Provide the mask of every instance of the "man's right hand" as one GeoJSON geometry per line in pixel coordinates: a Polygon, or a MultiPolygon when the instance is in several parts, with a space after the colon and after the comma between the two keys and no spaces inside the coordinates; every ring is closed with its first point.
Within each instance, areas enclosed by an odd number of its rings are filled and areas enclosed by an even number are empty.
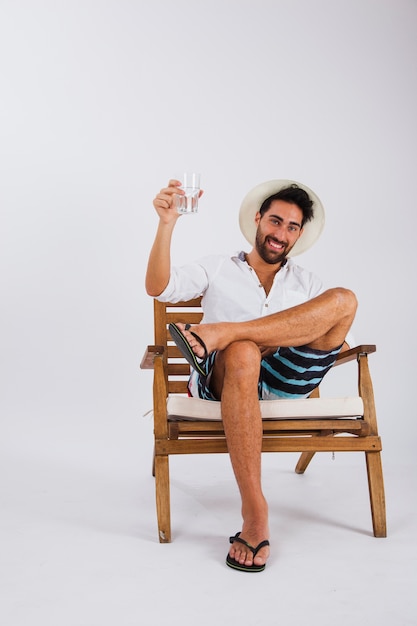
{"type": "MultiPolygon", "coordinates": [[[[177,200],[176,196],[180,195],[184,195],[184,191],[181,188],[182,182],[172,178],[169,182],[167,187],[162,189],[156,196],[153,202],[154,208],[155,208],[162,223],[168,224],[176,221],[181,214],[177,212],[177,200]]],[[[202,195],[204,190],[200,190],[199,195],[199,199],[202,195]]]]}
{"type": "Polygon", "coordinates": [[[156,196],[153,202],[154,207],[161,221],[166,224],[176,220],[180,215],[177,211],[177,202],[176,195],[184,195],[184,191],[180,188],[182,184],[179,180],[171,179],[169,182],[167,187],[162,189],[156,196]]]}

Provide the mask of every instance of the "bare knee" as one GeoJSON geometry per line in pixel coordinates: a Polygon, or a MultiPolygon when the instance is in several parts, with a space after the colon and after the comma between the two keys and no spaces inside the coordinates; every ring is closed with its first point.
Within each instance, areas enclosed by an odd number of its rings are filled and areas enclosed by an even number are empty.
{"type": "Polygon", "coordinates": [[[250,341],[239,341],[229,344],[224,350],[218,351],[216,358],[210,383],[210,388],[212,392],[217,399],[223,399],[223,392],[225,384],[231,385],[235,390],[239,388],[247,390],[252,387],[256,392],[259,377],[261,358],[261,354],[260,350],[256,344],[250,341]]]}
{"type": "Polygon", "coordinates": [[[230,344],[222,353],[224,361],[225,367],[229,372],[233,372],[233,376],[251,376],[252,374],[259,375],[260,364],[261,360],[261,353],[259,348],[253,341],[238,341],[230,344]]]}
{"type": "Polygon", "coordinates": [[[334,305],[340,312],[342,316],[353,318],[355,316],[358,304],[356,296],[353,291],[349,289],[341,287],[335,287],[337,288],[329,289],[327,293],[332,297],[334,305]]]}

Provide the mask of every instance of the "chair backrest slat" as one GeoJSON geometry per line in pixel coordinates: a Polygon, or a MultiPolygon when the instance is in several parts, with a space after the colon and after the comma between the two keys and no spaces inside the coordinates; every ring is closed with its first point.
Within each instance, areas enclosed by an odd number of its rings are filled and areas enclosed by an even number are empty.
{"type": "Polygon", "coordinates": [[[168,393],[179,393],[183,394],[187,393],[187,385],[190,372],[190,367],[173,341],[168,329],[169,324],[178,322],[183,323],[198,324],[202,318],[201,297],[187,302],[169,303],[154,301],[155,335],[155,344],[163,346],[167,366],[168,388],[168,393]]]}

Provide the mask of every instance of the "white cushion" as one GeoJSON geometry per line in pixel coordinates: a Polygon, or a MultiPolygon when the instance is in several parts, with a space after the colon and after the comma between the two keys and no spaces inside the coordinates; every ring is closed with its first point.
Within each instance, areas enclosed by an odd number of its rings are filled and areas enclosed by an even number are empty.
{"type": "MultiPolygon", "coordinates": [[[[363,403],[361,397],[343,397],[341,398],[285,399],[260,401],[262,419],[332,418],[348,418],[363,416],[363,403]]],[[[206,400],[174,394],[168,397],[167,404],[168,415],[172,419],[192,419],[221,420],[220,402],[206,400]]]]}

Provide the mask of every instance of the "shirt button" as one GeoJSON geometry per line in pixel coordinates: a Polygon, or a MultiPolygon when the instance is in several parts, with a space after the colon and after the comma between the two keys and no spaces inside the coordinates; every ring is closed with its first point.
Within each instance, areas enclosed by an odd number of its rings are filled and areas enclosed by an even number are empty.
{"type": "Polygon", "coordinates": [[[269,306],[268,303],[265,303],[264,307],[267,308],[269,306]]]}

